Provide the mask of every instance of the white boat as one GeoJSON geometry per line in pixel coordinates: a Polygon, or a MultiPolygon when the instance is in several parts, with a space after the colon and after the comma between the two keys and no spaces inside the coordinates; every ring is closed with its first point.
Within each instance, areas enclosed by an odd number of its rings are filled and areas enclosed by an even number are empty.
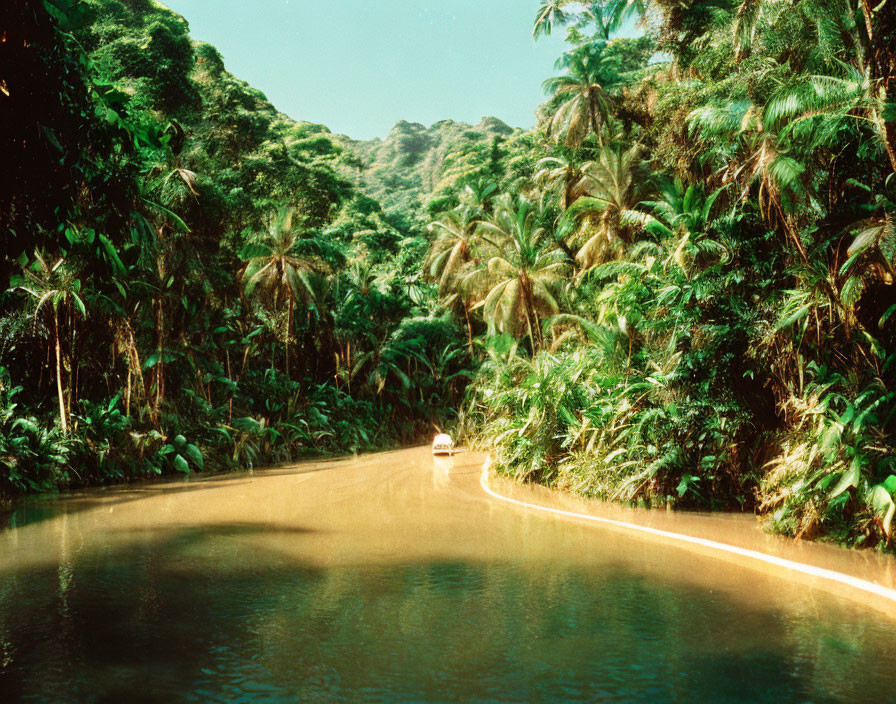
{"type": "Polygon", "coordinates": [[[454,451],[454,443],[450,435],[442,433],[436,435],[432,444],[432,451],[433,455],[453,455],[454,451]]]}

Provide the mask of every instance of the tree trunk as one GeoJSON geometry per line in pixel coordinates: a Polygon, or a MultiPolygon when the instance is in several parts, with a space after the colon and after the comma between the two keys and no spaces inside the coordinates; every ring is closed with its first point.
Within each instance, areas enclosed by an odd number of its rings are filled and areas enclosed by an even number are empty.
{"type": "Polygon", "coordinates": [[[156,366],[156,388],[155,413],[158,417],[161,405],[164,400],[165,387],[164,364],[164,322],[163,303],[160,297],[158,302],[157,319],[157,350],[158,358],[156,366]]]}
{"type": "Polygon", "coordinates": [[[592,91],[589,91],[589,110],[592,129],[597,137],[599,145],[602,147],[604,146],[603,136],[599,119],[598,118],[599,110],[597,100],[592,91]]]}
{"type": "Polygon", "coordinates": [[[890,163],[891,170],[896,174],[896,123],[885,121],[879,110],[871,110],[872,114],[872,119],[879,132],[884,145],[885,150],[890,163]]]}
{"type": "MultiPolygon", "coordinates": [[[[896,76],[893,69],[896,64],[893,53],[892,40],[896,27],[896,12],[892,4],[882,3],[874,10],[868,0],[862,0],[860,4],[865,22],[864,33],[857,27],[860,51],[859,60],[862,73],[870,72],[873,86],[879,85],[885,101],[892,103],[896,97],[896,76]]],[[[896,124],[884,120],[879,110],[871,108],[870,112],[872,121],[880,134],[892,171],[896,174],[896,124]]],[[[871,96],[872,100],[877,96],[871,96]]]]}
{"type": "Polygon", "coordinates": [[[557,245],[564,253],[575,271],[579,270],[579,265],[574,251],[570,247],[563,237],[561,237],[554,233],[554,240],[557,245]]]}
{"type": "Polygon", "coordinates": [[[125,399],[125,405],[126,417],[130,417],[130,408],[132,385],[132,378],[133,374],[130,362],[129,362],[128,366],[127,383],[125,399]]]}
{"type": "Polygon", "coordinates": [[[129,375],[132,369],[139,382],[138,389],[141,395],[142,400],[154,423],[157,417],[153,413],[147,389],[134,334],[130,324],[126,323],[128,335],[129,345],[128,355],[129,359],[129,375]]]}
{"type": "Polygon", "coordinates": [[[287,331],[285,347],[285,372],[288,379],[290,376],[290,344],[292,337],[293,329],[294,307],[294,299],[290,294],[288,308],[288,316],[287,331]]]}
{"type": "Polygon", "coordinates": [[[524,303],[526,315],[533,347],[533,352],[539,350],[543,345],[543,339],[539,324],[537,312],[535,309],[534,298],[531,291],[531,283],[527,274],[523,273],[520,281],[523,292],[524,303]]]}
{"type": "Polygon", "coordinates": [[[59,321],[58,310],[54,310],[54,333],[55,345],[56,367],[56,375],[59,410],[62,430],[64,434],[68,432],[68,424],[64,394],[63,390],[62,371],[62,363],[61,344],[59,330],[59,321]]]}
{"type": "MultiPolygon", "coordinates": [[[[228,425],[232,425],[233,407],[233,389],[230,390],[228,402],[228,425]]],[[[228,379],[232,384],[233,382],[229,349],[228,347],[225,351],[226,353],[226,359],[228,379]]]]}
{"type": "Polygon", "coordinates": [[[474,347],[472,326],[468,308],[466,302],[462,301],[466,319],[468,335],[468,342],[470,350],[471,360],[474,356],[474,347]]]}
{"type": "Polygon", "coordinates": [[[69,318],[71,327],[69,353],[69,392],[68,399],[69,417],[71,417],[71,409],[79,396],[79,365],[76,360],[77,338],[75,320],[75,312],[73,303],[69,301],[69,318]]]}
{"type": "MultiPolygon", "coordinates": [[[[890,121],[884,123],[884,135],[886,148],[887,152],[893,172],[896,173],[896,122],[890,121]]],[[[896,98],[896,91],[894,91],[894,98],[896,98]]]]}

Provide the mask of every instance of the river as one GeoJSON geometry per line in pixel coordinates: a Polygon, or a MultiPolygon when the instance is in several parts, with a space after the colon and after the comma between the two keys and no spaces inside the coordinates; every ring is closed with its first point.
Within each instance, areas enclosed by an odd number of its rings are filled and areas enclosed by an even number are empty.
{"type": "MultiPolygon", "coordinates": [[[[837,584],[697,546],[521,509],[487,496],[479,484],[483,457],[463,452],[452,459],[432,458],[426,447],[336,461],[304,463],[287,468],[86,491],[55,500],[28,501],[20,506],[0,533],[0,702],[816,702],[895,702],[896,695],[896,605],[837,584]]],[[[598,506],[493,479],[493,487],[512,497],[704,537],[836,570],[894,588],[896,559],[789,541],[763,534],[751,517],[672,514],[598,506]]]]}

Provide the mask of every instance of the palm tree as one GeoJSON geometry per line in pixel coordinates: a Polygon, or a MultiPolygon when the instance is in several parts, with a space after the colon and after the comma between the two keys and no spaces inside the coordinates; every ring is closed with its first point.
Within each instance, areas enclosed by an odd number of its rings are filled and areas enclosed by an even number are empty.
{"type": "Polygon", "coordinates": [[[578,222],[580,234],[586,239],[579,247],[575,258],[584,271],[619,256],[623,247],[631,243],[634,233],[648,224],[653,218],[637,207],[647,193],[651,175],[641,162],[641,146],[636,144],[626,150],[618,147],[606,147],[602,149],[598,158],[587,170],[584,187],[588,194],[579,199],[567,210],[562,219],[565,227],[578,222]]]}
{"type": "Polygon", "coordinates": [[[427,275],[438,283],[440,296],[447,307],[457,303],[462,306],[466,321],[470,351],[473,355],[473,332],[470,314],[472,289],[469,285],[463,286],[465,268],[473,261],[476,248],[485,242],[476,214],[481,212],[469,206],[462,206],[448,213],[443,219],[429,224],[430,232],[438,233],[424,265],[427,275]]]}
{"type": "Polygon", "coordinates": [[[613,102],[608,90],[619,83],[619,74],[617,70],[618,60],[607,56],[604,42],[596,42],[585,49],[567,53],[557,63],[557,69],[567,71],[563,74],[544,81],[543,87],[559,104],[553,114],[546,121],[546,132],[549,138],[558,139],[564,135],[568,147],[578,148],[589,134],[594,134],[603,145],[602,128],[609,121],[613,102]]]}
{"type": "Polygon", "coordinates": [[[81,281],[67,264],[65,259],[61,258],[51,265],[43,253],[36,249],[35,260],[31,267],[24,270],[24,283],[13,290],[22,290],[35,299],[34,315],[36,320],[48,303],[52,309],[52,327],[54,340],[57,390],[61,426],[64,433],[68,433],[68,422],[63,381],[60,324],[60,308],[67,312],[73,324],[75,311],[86,318],[86,308],[80,295],[81,281]]]}
{"type": "Polygon", "coordinates": [[[444,296],[449,293],[463,266],[470,260],[477,233],[478,221],[470,208],[461,208],[449,212],[440,220],[432,222],[427,229],[436,236],[429,254],[424,264],[425,270],[432,279],[438,283],[440,296],[444,296]]]}
{"type": "MultiPolygon", "coordinates": [[[[559,207],[563,213],[577,200],[586,194],[587,172],[593,163],[589,162],[580,165],[576,165],[570,160],[560,157],[547,157],[537,162],[536,166],[538,170],[533,178],[534,183],[541,188],[541,197],[556,195],[559,207]]],[[[566,240],[566,233],[557,228],[554,232],[554,242],[563,250],[573,267],[578,267],[575,253],[570,247],[566,240]]]]}
{"type": "Polygon", "coordinates": [[[534,25],[533,36],[536,40],[542,35],[551,35],[554,26],[565,24],[567,20],[567,16],[562,8],[569,3],[569,0],[544,0],[539,10],[534,25]]]}
{"type": "Polygon", "coordinates": [[[789,152],[787,139],[781,133],[769,129],[764,120],[762,112],[756,105],[742,101],[729,101],[721,104],[710,104],[692,112],[689,117],[690,124],[707,138],[721,144],[734,145],[733,151],[728,151],[729,164],[722,174],[723,183],[737,183],[741,189],[740,200],[747,200],[754,185],[758,186],[758,204],[763,215],[771,223],[781,221],[786,235],[792,241],[804,264],[809,264],[808,255],[800,237],[794,214],[796,203],[805,197],[805,189],[801,180],[806,167],[789,152]]]}
{"type": "Polygon", "coordinates": [[[750,54],[755,36],[756,27],[764,17],[768,16],[771,5],[780,3],[769,3],[762,0],[742,0],[738,8],[737,17],[734,28],[735,48],[737,60],[741,60],[750,54]]]}
{"type": "Polygon", "coordinates": [[[849,118],[867,120],[871,123],[890,162],[891,169],[896,172],[896,129],[892,120],[886,119],[887,105],[892,102],[892,70],[885,67],[889,60],[880,61],[880,56],[892,56],[892,33],[878,30],[886,22],[876,8],[866,0],[857,3],[846,0],[741,0],[734,31],[738,60],[750,53],[758,26],[763,24],[788,26],[782,20],[785,13],[823,17],[824,21],[815,22],[817,50],[825,73],[804,75],[782,87],[766,106],[762,119],[769,128],[781,131],[786,127],[792,128],[800,121],[821,118],[843,120],[849,118]],[[856,21],[859,9],[864,16],[864,21],[856,21]]]}
{"type": "Polygon", "coordinates": [[[177,278],[184,280],[183,271],[177,276],[175,261],[179,258],[179,245],[183,245],[183,240],[177,241],[176,233],[189,233],[190,229],[177,213],[188,201],[197,197],[197,174],[189,169],[183,168],[178,157],[172,155],[167,159],[152,165],[146,173],[141,200],[147,217],[140,216],[147,227],[141,229],[141,259],[148,260],[152,258],[158,279],[158,291],[155,302],[156,351],[154,368],[155,376],[155,415],[157,416],[165,394],[165,379],[166,339],[168,335],[168,324],[165,314],[165,296],[168,281],[177,278]]]}
{"type": "Polygon", "coordinates": [[[460,196],[461,204],[461,209],[468,209],[471,217],[481,217],[491,211],[491,203],[499,186],[493,179],[486,177],[481,177],[473,181],[469,182],[464,188],[460,196]]]}
{"type": "Polygon", "coordinates": [[[565,211],[579,198],[586,194],[587,173],[592,164],[588,162],[577,166],[573,161],[558,157],[546,157],[537,162],[536,167],[537,171],[533,179],[547,194],[557,194],[559,207],[565,211]]]}
{"type": "Polygon", "coordinates": [[[642,15],[645,11],[645,2],[641,0],[593,0],[581,14],[580,24],[593,24],[595,29],[594,38],[609,40],[614,32],[618,31],[627,19],[635,15],[642,15]]]}
{"type": "Polygon", "coordinates": [[[317,286],[315,280],[319,273],[312,260],[301,253],[301,228],[293,226],[296,210],[284,207],[272,221],[268,232],[243,249],[241,255],[247,263],[242,275],[242,281],[246,295],[250,297],[256,293],[275,310],[279,310],[285,301],[288,307],[287,326],[285,338],[285,371],[289,376],[290,346],[292,339],[295,301],[300,300],[311,303],[317,299],[317,286]]]}
{"type": "Polygon", "coordinates": [[[496,331],[517,334],[520,323],[524,322],[534,347],[540,347],[543,341],[539,316],[555,314],[560,308],[553,291],[562,280],[568,266],[561,251],[552,247],[546,232],[537,222],[539,213],[528,199],[521,198],[517,204],[505,203],[491,220],[481,223],[480,227],[489,241],[494,242],[495,253],[485,265],[485,272],[481,269],[470,272],[466,279],[486,272],[490,282],[490,289],[484,300],[480,303],[491,333],[496,331]]]}
{"type": "Polygon", "coordinates": [[[609,39],[612,33],[618,30],[627,19],[636,14],[643,14],[646,8],[646,0],[593,0],[589,3],[584,3],[577,0],[543,0],[534,24],[533,36],[537,39],[542,35],[550,35],[556,26],[568,24],[574,17],[578,17],[577,25],[590,23],[595,25],[595,36],[604,39],[609,39]],[[588,5],[576,13],[566,13],[563,8],[571,5],[588,5]]]}
{"type": "Polygon", "coordinates": [[[877,194],[873,202],[878,208],[878,212],[873,216],[851,224],[847,231],[854,237],[847,251],[847,260],[841,267],[839,272],[840,276],[849,274],[858,282],[864,278],[877,279],[889,285],[896,281],[896,202],[892,201],[881,194],[877,194]]]}
{"type": "Polygon", "coordinates": [[[896,172],[896,133],[891,135],[892,123],[884,118],[887,108],[887,93],[884,83],[871,77],[868,67],[858,66],[839,61],[831,61],[833,69],[830,74],[802,76],[776,93],[765,107],[763,113],[763,122],[771,128],[781,130],[792,130],[801,122],[814,120],[817,134],[835,134],[838,127],[847,120],[868,121],[874,128],[877,139],[889,161],[891,170],[896,172]]]}
{"type": "Polygon", "coordinates": [[[703,183],[692,184],[686,188],[679,178],[674,181],[663,183],[660,189],[661,198],[656,201],[648,201],[640,204],[653,212],[656,219],[645,222],[645,229],[652,234],[671,241],[671,252],[666,264],[675,261],[687,276],[692,265],[711,253],[715,255],[727,256],[727,251],[723,245],[708,238],[706,234],[711,222],[711,214],[716,200],[726,188],[722,187],[707,195],[703,183]]]}

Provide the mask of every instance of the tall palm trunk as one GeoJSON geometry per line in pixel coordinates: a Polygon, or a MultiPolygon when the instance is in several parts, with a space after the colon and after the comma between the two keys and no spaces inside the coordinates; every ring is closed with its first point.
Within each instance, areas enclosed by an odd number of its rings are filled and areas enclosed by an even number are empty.
{"type": "Polygon", "coordinates": [[[872,121],[880,134],[892,171],[896,174],[896,123],[884,120],[883,116],[879,110],[873,109],[871,112],[872,121]]]}
{"type": "MultiPolygon", "coordinates": [[[[887,152],[893,172],[896,173],[896,122],[889,121],[884,123],[884,130],[885,144],[887,152]]],[[[896,91],[894,91],[894,98],[896,98],[896,91]]]]}
{"type": "Polygon", "coordinates": [[[232,425],[233,409],[233,397],[234,393],[232,389],[234,389],[229,348],[225,348],[226,360],[226,367],[228,379],[230,383],[231,389],[229,393],[228,406],[228,425],[232,425]]]}
{"type": "Polygon", "coordinates": [[[561,206],[563,211],[566,211],[572,204],[572,195],[575,182],[571,175],[567,174],[564,178],[562,201],[561,206]]]}
{"type": "Polygon", "coordinates": [[[588,96],[589,104],[589,115],[592,129],[598,139],[598,143],[602,148],[604,144],[603,135],[598,117],[599,113],[598,99],[593,90],[589,90],[588,96]]]}
{"type": "Polygon", "coordinates": [[[130,409],[132,386],[132,371],[130,363],[128,367],[127,378],[127,382],[125,400],[125,416],[130,418],[130,409]]]}
{"type": "Polygon", "coordinates": [[[537,312],[535,309],[534,299],[531,289],[531,281],[526,272],[524,270],[520,280],[524,301],[524,307],[530,335],[535,352],[543,346],[543,337],[541,333],[537,312]]]}
{"type": "Polygon", "coordinates": [[[161,286],[157,300],[156,330],[157,336],[157,348],[158,360],[155,368],[156,374],[156,393],[154,414],[157,419],[160,415],[161,405],[164,400],[165,391],[164,354],[165,344],[164,293],[167,276],[167,260],[165,248],[167,238],[166,227],[163,225],[158,228],[158,237],[161,248],[156,261],[157,272],[161,286]]]}
{"type": "Polygon", "coordinates": [[[140,398],[155,423],[157,422],[157,416],[153,413],[141,362],[137,345],[133,330],[129,322],[125,322],[127,334],[128,349],[129,379],[133,373],[138,383],[137,390],[140,394],[140,398]]]}
{"type": "Polygon", "coordinates": [[[164,357],[164,347],[165,343],[163,302],[161,296],[158,302],[158,306],[156,319],[157,327],[157,350],[158,358],[156,366],[156,387],[155,414],[158,415],[161,405],[164,400],[165,390],[164,357]]]}
{"type": "Polygon", "coordinates": [[[68,423],[65,400],[63,389],[62,372],[62,362],[61,345],[59,329],[59,319],[58,310],[54,309],[54,333],[56,364],[56,375],[59,409],[61,425],[64,434],[68,432],[68,423]]]}
{"type": "Polygon", "coordinates": [[[463,306],[466,319],[468,335],[468,341],[471,357],[473,359],[474,351],[473,333],[472,326],[469,311],[466,301],[462,301],[463,306]]]}
{"type": "Polygon", "coordinates": [[[294,322],[294,298],[290,295],[289,297],[287,331],[285,346],[285,373],[288,378],[290,374],[290,345],[292,338],[294,322]]]}

